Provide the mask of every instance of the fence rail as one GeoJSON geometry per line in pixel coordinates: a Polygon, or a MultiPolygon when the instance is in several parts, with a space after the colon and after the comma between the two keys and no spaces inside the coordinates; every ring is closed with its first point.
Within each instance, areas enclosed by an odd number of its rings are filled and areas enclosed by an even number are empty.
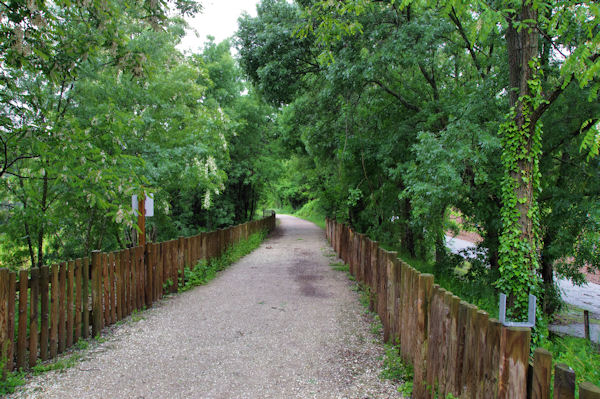
{"type": "Polygon", "coordinates": [[[90,257],[29,270],[21,270],[18,275],[5,269],[0,269],[0,344],[1,358],[6,369],[33,367],[39,359],[46,360],[57,356],[82,338],[99,335],[103,328],[126,317],[136,310],[151,306],[153,302],[160,300],[165,292],[176,292],[185,268],[194,265],[200,260],[218,257],[231,245],[240,241],[261,230],[272,230],[275,226],[275,213],[262,219],[223,229],[159,243],[149,243],[142,246],[109,253],[93,252],[90,257]]]}
{"type": "MultiPolygon", "coordinates": [[[[486,313],[435,284],[433,275],[421,273],[397,257],[397,253],[384,250],[366,236],[355,232],[350,228],[329,218],[326,223],[326,235],[335,251],[349,266],[351,274],[360,282],[365,285],[370,293],[370,309],[378,313],[384,328],[384,341],[398,343],[402,359],[414,365],[413,398],[449,397],[472,398],[527,398],[544,399],[549,398],[552,367],[552,355],[546,350],[539,348],[534,351],[533,361],[530,365],[530,328],[506,327],[486,313]]],[[[575,390],[575,374],[567,365],[556,364],[554,374],[554,399],[574,398],[575,390]]],[[[589,383],[581,383],[579,387],[579,398],[600,399],[600,388],[589,383]]]]}

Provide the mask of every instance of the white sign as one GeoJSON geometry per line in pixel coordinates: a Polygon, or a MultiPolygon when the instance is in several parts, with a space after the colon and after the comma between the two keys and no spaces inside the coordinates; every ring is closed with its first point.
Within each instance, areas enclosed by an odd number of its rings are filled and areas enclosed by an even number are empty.
{"type": "MultiPolygon", "coordinates": [[[[145,215],[146,217],[150,217],[154,216],[154,194],[147,194],[145,198],[145,215]]],[[[134,211],[134,213],[137,217],[138,213],[138,200],[137,195],[132,195],[132,208],[134,211]]]]}

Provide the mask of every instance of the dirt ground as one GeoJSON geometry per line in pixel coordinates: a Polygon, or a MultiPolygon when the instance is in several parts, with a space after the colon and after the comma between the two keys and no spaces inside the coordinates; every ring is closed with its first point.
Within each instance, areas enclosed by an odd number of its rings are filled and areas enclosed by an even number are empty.
{"type": "Polygon", "coordinates": [[[280,226],[257,250],[230,267],[209,284],[159,302],[156,306],[115,328],[106,341],[95,345],[84,353],[84,359],[63,371],[49,372],[34,378],[13,397],[21,398],[327,398],[400,398],[395,384],[380,379],[383,350],[380,337],[372,333],[371,320],[365,313],[345,273],[333,270],[330,264],[335,258],[320,229],[313,224],[290,216],[279,216],[280,226]]]}

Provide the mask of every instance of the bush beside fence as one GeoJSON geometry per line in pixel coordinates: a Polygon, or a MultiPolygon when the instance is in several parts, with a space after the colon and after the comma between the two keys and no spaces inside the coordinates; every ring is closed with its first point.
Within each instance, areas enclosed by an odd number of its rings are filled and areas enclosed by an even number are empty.
{"type": "MultiPolygon", "coordinates": [[[[328,218],[326,224],[326,235],[332,246],[341,259],[349,265],[350,272],[370,293],[370,308],[378,314],[383,324],[385,342],[398,344],[402,358],[414,365],[413,398],[451,397],[470,398],[549,398],[552,367],[552,355],[546,350],[539,348],[534,351],[532,364],[530,361],[530,328],[504,327],[498,320],[489,317],[487,313],[470,304],[435,284],[433,275],[421,273],[397,257],[397,253],[384,250],[366,236],[355,232],[351,228],[328,218]]],[[[567,365],[557,364],[554,370],[554,399],[574,398],[575,390],[575,374],[567,365]]],[[[584,399],[600,399],[600,389],[592,384],[584,383],[579,385],[579,398],[584,399]]]]}
{"type": "Polygon", "coordinates": [[[177,292],[185,268],[194,266],[198,261],[218,257],[230,246],[261,230],[271,230],[275,228],[275,213],[262,219],[223,229],[159,243],[149,243],[142,246],[109,253],[93,252],[90,257],[29,270],[21,270],[18,274],[0,268],[0,347],[2,359],[6,369],[10,371],[16,368],[24,369],[35,365],[39,359],[44,361],[57,356],[82,338],[98,335],[104,328],[161,299],[165,292],[177,292]]]}

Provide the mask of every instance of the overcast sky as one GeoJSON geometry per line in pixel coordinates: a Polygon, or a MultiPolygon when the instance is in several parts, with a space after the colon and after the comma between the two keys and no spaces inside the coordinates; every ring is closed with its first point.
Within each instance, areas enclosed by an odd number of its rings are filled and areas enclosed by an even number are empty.
{"type": "Polygon", "coordinates": [[[237,20],[244,11],[252,16],[256,16],[256,5],[260,0],[204,0],[200,2],[203,6],[203,12],[192,19],[188,19],[188,23],[192,29],[196,30],[197,34],[190,30],[177,48],[183,50],[197,51],[206,41],[208,35],[214,36],[217,43],[233,35],[237,29],[237,20]]]}

